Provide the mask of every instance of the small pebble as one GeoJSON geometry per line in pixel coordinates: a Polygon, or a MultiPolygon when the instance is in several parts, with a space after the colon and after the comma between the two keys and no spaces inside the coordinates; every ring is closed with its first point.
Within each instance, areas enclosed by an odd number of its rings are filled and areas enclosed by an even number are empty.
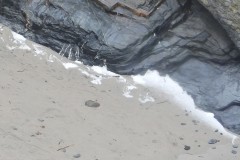
{"type": "Polygon", "coordinates": [[[95,101],[89,100],[85,102],[85,106],[96,108],[100,106],[100,103],[99,103],[95,101]]]}
{"type": "Polygon", "coordinates": [[[234,144],[232,147],[234,148],[238,148],[238,145],[234,144]]]}
{"type": "Polygon", "coordinates": [[[181,123],[181,125],[186,125],[186,123],[181,123]]]}
{"type": "Polygon", "coordinates": [[[72,157],[76,158],[80,158],[82,156],[79,154],[77,154],[72,157]]]}
{"type": "Polygon", "coordinates": [[[237,151],[233,150],[232,149],[232,154],[237,154],[237,151]]]}
{"type": "Polygon", "coordinates": [[[217,140],[215,139],[210,139],[208,142],[208,144],[215,144],[220,141],[217,140]]]}
{"type": "Polygon", "coordinates": [[[184,150],[190,150],[191,147],[186,145],[184,146],[184,150]]]}
{"type": "Polygon", "coordinates": [[[42,119],[37,119],[39,120],[37,121],[44,122],[44,120],[42,119]]]}
{"type": "Polygon", "coordinates": [[[215,131],[216,132],[218,132],[217,128],[215,131]]]}
{"type": "Polygon", "coordinates": [[[37,133],[36,131],[36,135],[42,135],[42,133],[38,131],[37,133]]]}

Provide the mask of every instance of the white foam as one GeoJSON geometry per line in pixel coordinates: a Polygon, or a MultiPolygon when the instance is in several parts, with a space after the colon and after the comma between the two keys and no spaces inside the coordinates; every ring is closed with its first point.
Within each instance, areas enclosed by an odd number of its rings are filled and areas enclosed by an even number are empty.
{"type": "Polygon", "coordinates": [[[62,63],[65,68],[68,69],[76,68],[80,67],[76,64],[72,63],[67,62],[69,63],[62,63]]]}
{"type": "Polygon", "coordinates": [[[102,78],[103,80],[102,76],[96,76],[92,75],[90,76],[93,80],[90,82],[97,85],[101,85],[102,83],[102,78]]]}
{"type": "Polygon", "coordinates": [[[12,35],[14,39],[20,43],[24,43],[26,40],[26,38],[19,34],[17,34],[17,33],[12,31],[12,35]]]}
{"type": "Polygon", "coordinates": [[[17,47],[20,49],[27,50],[31,50],[31,49],[26,43],[26,38],[21,35],[17,33],[12,31],[11,34],[12,32],[12,36],[14,40],[12,41],[16,44],[20,46],[17,47]]]}
{"type": "Polygon", "coordinates": [[[31,50],[31,49],[28,45],[24,44],[24,45],[19,46],[19,49],[27,50],[31,50]]]}
{"type": "Polygon", "coordinates": [[[191,96],[186,93],[178,83],[173,80],[168,76],[160,76],[158,72],[156,71],[147,71],[145,75],[140,75],[132,76],[133,79],[135,83],[143,85],[147,87],[164,93],[170,96],[172,101],[182,107],[182,108],[192,112],[192,116],[193,116],[198,119],[207,124],[211,127],[216,129],[216,127],[219,131],[232,138],[235,138],[236,136],[225,130],[223,126],[214,118],[214,114],[213,113],[209,113],[196,108],[195,104],[191,96]]]}
{"type": "Polygon", "coordinates": [[[125,96],[127,98],[133,98],[133,95],[131,95],[132,90],[137,89],[137,87],[132,85],[128,85],[130,86],[126,86],[123,91],[123,96],[125,96]]]}
{"type": "Polygon", "coordinates": [[[91,69],[95,72],[102,75],[109,76],[118,76],[118,75],[112,72],[108,71],[106,66],[101,67],[97,66],[92,66],[91,69]]]}
{"type": "Polygon", "coordinates": [[[46,53],[41,49],[42,47],[38,45],[36,45],[34,44],[33,46],[36,54],[39,55],[45,55],[46,53]]]}
{"type": "Polygon", "coordinates": [[[155,99],[148,94],[150,93],[146,93],[146,95],[142,96],[141,94],[138,100],[142,103],[153,102],[155,102],[155,99]]]}

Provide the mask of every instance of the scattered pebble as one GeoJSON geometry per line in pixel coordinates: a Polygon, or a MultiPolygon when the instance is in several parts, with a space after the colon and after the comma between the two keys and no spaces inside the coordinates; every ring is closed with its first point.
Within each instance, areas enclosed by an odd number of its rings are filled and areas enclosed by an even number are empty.
{"type": "Polygon", "coordinates": [[[218,129],[216,129],[215,132],[218,132],[218,129]]]}
{"type": "Polygon", "coordinates": [[[181,125],[186,125],[186,123],[181,123],[181,125]]]}
{"type": "Polygon", "coordinates": [[[76,158],[80,158],[82,156],[79,154],[77,154],[72,157],[76,158]]]}
{"type": "Polygon", "coordinates": [[[19,130],[15,127],[13,127],[13,130],[19,130]]]}
{"type": "Polygon", "coordinates": [[[216,149],[216,147],[212,147],[212,149],[216,149]]]}
{"type": "Polygon", "coordinates": [[[44,120],[42,119],[37,119],[39,120],[37,121],[44,122],[44,120]]]}
{"type": "Polygon", "coordinates": [[[96,108],[100,106],[100,103],[99,103],[95,101],[89,100],[85,102],[85,106],[96,108]]]}
{"type": "Polygon", "coordinates": [[[42,133],[38,131],[37,133],[36,131],[36,135],[42,135],[42,133]]]}
{"type": "Polygon", "coordinates": [[[193,124],[196,125],[200,122],[196,120],[192,120],[193,124]]]}
{"type": "Polygon", "coordinates": [[[232,154],[237,154],[237,151],[233,150],[232,149],[232,154]]]}
{"type": "Polygon", "coordinates": [[[192,148],[189,146],[185,145],[184,148],[184,150],[190,150],[192,148]]]}
{"type": "Polygon", "coordinates": [[[65,148],[61,150],[63,151],[61,152],[64,152],[65,154],[66,150],[65,148]]]}
{"type": "Polygon", "coordinates": [[[235,144],[231,147],[236,148],[238,148],[238,146],[239,145],[235,144]]]}
{"type": "Polygon", "coordinates": [[[215,144],[220,141],[216,139],[210,139],[208,142],[208,144],[215,144]]]}

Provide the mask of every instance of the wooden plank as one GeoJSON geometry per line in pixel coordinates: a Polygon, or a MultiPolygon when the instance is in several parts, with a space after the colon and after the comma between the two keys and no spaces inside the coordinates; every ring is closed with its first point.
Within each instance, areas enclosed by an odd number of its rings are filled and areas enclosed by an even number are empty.
{"type": "Polygon", "coordinates": [[[114,10],[118,8],[122,8],[126,9],[130,11],[134,14],[138,16],[144,17],[146,18],[150,16],[161,4],[164,0],[94,0],[108,11],[110,11],[114,12],[114,10]],[[154,4],[149,5],[145,5],[149,3],[151,2],[154,4]],[[142,5],[142,9],[141,7],[142,5]]]}

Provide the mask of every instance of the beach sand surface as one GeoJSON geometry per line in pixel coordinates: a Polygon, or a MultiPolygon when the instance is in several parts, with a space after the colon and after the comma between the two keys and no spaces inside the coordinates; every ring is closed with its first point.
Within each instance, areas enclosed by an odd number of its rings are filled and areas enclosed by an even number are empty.
{"type": "MultiPolygon", "coordinates": [[[[0,160],[70,160],[74,159],[93,160],[236,160],[240,159],[240,148],[233,149],[231,137],[222,135],[213,128],[197,119],[191,115],[192,113],[179,107],[163,94],[154,92],[142,86],[135,84],[137,88],[132,91],[132,98],[127,98],[122,94],[127,84],[133,84],[132,78],[125,76],[125,82],[122,82],[118,76],[114,76],[103,79],[100,85],[92,84],[92,78],[82,72],[86,69],[83,65],[80,72],[78,68],[65,69],[62,63],[72,63],[51,50],[27,40],[19,40],[14,42],[14,38],[11,31],[5,27],[1,26],[0,29],[0,119],[0,160]],[[154,102],[149,102],[143,103],[139,101],[139,95],[143,95],[148,92],[154,99],[154,102]],[[84,104],[87,100],[97,101],[100,105],[99,107],[89,107],[84,104]],[[220,141],[215,144],[208,144],[209,139],[216,139],[220,141]],[[232,150],[238,151],[233,155],[232,150]],[[54,57],[54,61],[50,60],[54,57]]],[[[96,77],[103,76],[93,72],[92,74],[96,77]]]]}

